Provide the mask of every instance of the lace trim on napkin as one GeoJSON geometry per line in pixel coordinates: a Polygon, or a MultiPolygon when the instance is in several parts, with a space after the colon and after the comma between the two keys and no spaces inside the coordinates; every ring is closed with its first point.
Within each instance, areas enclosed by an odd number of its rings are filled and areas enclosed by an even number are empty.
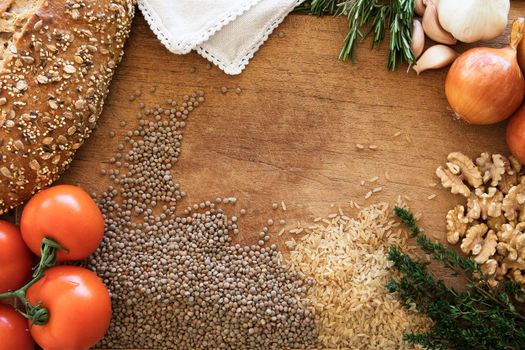
{"type": "Polygon", "coordinates": [[[289,13],[296,7],[306,0],[297,0],[283,11],[276,13],[266,27],[262,29],[260,37],[248,50],[242,57],[237,57],[234,62],[230,63],[226,62],[223,58],[217,57],[201,46],[197,46],[196,51],[202,56],[217,66],[227,74],[232,75],[236,75],[241,74],[260,47],[267,41],[270,35],[284,20],[289,13]]]}
{"type": "Polygon", "coordinates": [[[206,41],[218,31],[257,4],[261,0],[249,0],[241,6],[227,13],[214,24],[195,37],[185,41],[186,42],[176,42],[169,38],[169,32],[162,22],[160,18],[147,1],[143,0],[137,0],[138,5],[150,27],[154,33],[164,45],[172,52],[178,54],[186,54],[199,45],[206,41]]]}

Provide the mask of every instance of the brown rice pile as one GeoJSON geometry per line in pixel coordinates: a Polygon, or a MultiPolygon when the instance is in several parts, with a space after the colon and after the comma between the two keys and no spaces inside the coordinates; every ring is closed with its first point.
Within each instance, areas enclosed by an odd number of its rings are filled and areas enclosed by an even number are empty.
{"type": "Polygon", "coordinates": [[[395,272],[387,258],[389,246],[407,247],[407,234],[401,230],[391,216],[392,209],[385,202],[363,208],[355,219],[341,214],[329,216],[329,219],[319,220],[306,230],[307,234],[299,239],[286,242],[291,251],[289,261],[291,268],[317,281],[308,291],[307,299],[312,303],[315,312],[319,317],[319,339],[324,346],[331,348],[369,349],[408,349],[413,348],[403,340],[403,334],[408,331],[418,332],[427,328],[430,324],[429,319],[407,310],[398,302],[395,296],[386,290],[385,285],[395,272]]]}

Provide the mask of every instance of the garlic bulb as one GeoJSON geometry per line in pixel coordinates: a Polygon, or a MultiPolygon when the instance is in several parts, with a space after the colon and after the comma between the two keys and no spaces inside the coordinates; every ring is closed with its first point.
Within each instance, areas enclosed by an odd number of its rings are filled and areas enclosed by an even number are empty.
{"type": "Polygon", "coordinates": [[[494,38],[503,33],[507,25],[510,6],[510,0],[440,0],[437,5],[438,11],[439,21],[442,27],[453,35],[457,39],[466,43],[471,43],[480,40],[489,40],[494,38]]]}

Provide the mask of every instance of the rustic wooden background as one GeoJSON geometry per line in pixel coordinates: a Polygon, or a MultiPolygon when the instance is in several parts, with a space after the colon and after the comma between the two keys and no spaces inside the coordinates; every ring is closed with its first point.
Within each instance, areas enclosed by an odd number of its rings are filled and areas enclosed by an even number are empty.
{"type": "MultiPolygon", "coordinates": [[[[183,95],[199,90],[206,92],[206,102],[189,117],[182,145],[182,155],[174,170],[174,175],[188,195],[178,208],[218,197],[235,196],[239,201],[233,208],[227,207],[229,213],[238,213],[242,207],[249,211],[240,221],[240,241],[253,244],[267,220],[285,218],[290,230],[298,220],[307,225],[314,217],[329,214],[339,207],[348,212],[350,199],[363,205],[383,201],[393,202],[399,194],[411,197],[410,206],[422,215],[421,226],[435,239],[444,238],[444,217],[447,210],[462,199],[430,184],[439,181],[434,175],[435,168],[444,162],[447,153],[460,150],[473,157],[484,151],[507,154],[504,135],[505,123],[483,127],[467,125],[454,119],[444,95],[445,70],[424,72],[420,77],[402,67],[393,73],[386,69],[386,45],[372,52],[365,43],[358,52],[356,64],[338,61],[337,57],[346,32],[346,19],[320,18],[303,15],[290,15],[269,39],[240,76],[228,76],[215,67],[208,69],[206,60],[194,53],[184,56],[170,54],[153,35],[142,16],[137,15],[124,59],[116,74],[106,106],[95,133],[82,148],[62,182],[79,184],[91,191],[102,192],[108,184],[98,172],[102,165],[113,154],[126,131],[136,124],[139,101],[147,105],[162,104],[169,98],[181,100],[183,95]],[[272,210],[272,202],[286,202],[287,212],[272,210]],[[377,150],[357,150],[356,143],[379,146],[377,150]],[[384,189],[367,200],[363,197],[371,189],[380,186],[384,189]],[[143,91],[140,98],[130,103],[129,97],[137,89],[143,91]],[[360,181],[380,176],[379,183],[362,185],[360,181]],[[229,87],[229,93],[221,93],[221,87],[229,87]],[[109,131],[117,132],[117,137],[109,138],[109,131]],[[156,86],[155,94],[148,91],[150,86],[156,86]],[[127,121],[127,127],[120,127],[121,120],[127,121]],[[385,172],[390,173],[391,181],[385,179],[385,172]],[[398,138],[392,137],[397,131],[402,133],[398,138]],[[241,95],[235,92],[236,87],[242,89],[241,95]],[[426,197],[437,194],[432,201],[426,197]]],[[[513,2],[510,19],[525,13],[525,2],[513,2]]],[[[273,241],[281,245],[293,235],[275,236],[281,227],[273,225],[273,241]]],[[[488,45],[501,47],[508,41],[505,35],[488,45]]]]}
{"type": "MultiPolygon", "coordinates": [[[[447,70],[425,72],[420,77],[402,67],[395,72],[386,70],[386,47],[371,51],[365,43],[358,52],[356,65],[336,59],[347,28],[343,18],[316,18],[304,15],[290,15],[264,45],[240,76],[228,76],[215,67],[208,69],[206,60],[194,53],[184,56],[173,55],[165,49],[150,30],[142,16],[137,15],[124,59],[115,76],[103,115],[94,134],[82,148],[62,182],[80,184],[90,191],[103,191],[107,185],[98,169],[115,151],[125,132],[136,124],[140,100],[148,105],[163,104],[169,98],[181,100],[183,95],[199,90],[206,92],[206,102],[189,117],[182,145],[182,155],[174,170],[174,175],[188,195],[178,208],[217,197],[234,196],[239,199],[233,213],[245,207],[249,213],[240,220],[241,240],[251,244],[267,220],[286,218],[288,230],[298,221],[308,224],[314,217],[332,212],[339,206],[347,211],[350,199],[363,205],[383,201],[393,202],[399,194],[409,196],[412,209],[423,214],[421,224],[432,237],[443,238],[445,212],[461,199],[438,187],[428,186],[438,180],[434,175],[435,168],[444,162],[448,152],[460,150],[473,157],[483,151],[507,153],[504,135],[505,123],[483,127],[467,125],[454,119],[445,97],[443,85],[447,70]],[[272,210],[272,202],[286,202],[287,212],[272,210]],[[363,197],[371,189],[380,186],[384,189],[367,200],[363,197]],[[356,143],[378,146],[378,150],[357,150],[356,143]],[[380,176],[378,183],[361,186],[360,181],[380,176]],[[132,103],[128,99],[138,88],[143,95],[132,103]],[[117,137],[109,138],[109,131],[116,131],[117,137]],[[229,93],[221,93],[221,87],[229,87],[229,93]],[[151,85],[156,87],[156,93],[148,92],[151,85]],[[438,195],[433,201],[426,198],[433,194],[438,195]],[[126,127],[119,126],[122,120],[128,121],[126,127]],[[385,172],[390,173],[391,181],[385,179],[385,172]],[[236,87],[243,91],[240,95],[235,92],[236,87]]],[[[525,2],[514,2],[510,18],[525,13],[525,2]]],[[[505,35],[489,45],[503,46],[507,40],[505,35]]],[[[273,237],[281,243],[291,236],[273,237]]],[[[273,231],[279,231],[280,225],[274,225],[273,231]]]]}

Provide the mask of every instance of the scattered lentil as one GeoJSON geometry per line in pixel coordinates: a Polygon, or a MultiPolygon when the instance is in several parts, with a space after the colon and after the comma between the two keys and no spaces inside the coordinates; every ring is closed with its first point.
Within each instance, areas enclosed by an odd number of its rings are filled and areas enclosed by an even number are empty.
{"type": "MultiPolygon", "coordinates": [[[[316,316],[303,300],[312,282],[285,267],[276,246],[263,247],[269,238],[267,226],[262,230],[265,234],[256,246],[231,245],[231,234],[238,234],[237,217],[229,219],[221,209],[214,208],[215,204],[207,201],[188,207],[185,216],[175,216],[176,205],[186,194],[173,178],[170,170],[176,164],[181,152],[182,131],[185,124],[175,113],[164,114],[159,107],[150,108],[134,131],[129,131],[124,139],[127,150],[112,157],[110,164],[121,158],[124,162],[121,172],[112,165],[106,171],[115,184],[102,193],[97,200],[106,221],[106,232],[100,247],[85,263],[98,274],[109,288],[113,303],[114,316],[107,334],[97,348],[239,349],[275,349],[290,348],[305,349],[317,346],[316,316]]],[[[235,203],[236,197],[223,200],[217,197],[216,203],[227,202],[235,203]]],[[[0,172],[7,174],[8,168],[1,168],[0,172]]]]}
{"type": "Polygon", "coordinates": [[[221,87],[221,92],[224,94],[228,92],[228,88],[224,86],[221,87]]]}

